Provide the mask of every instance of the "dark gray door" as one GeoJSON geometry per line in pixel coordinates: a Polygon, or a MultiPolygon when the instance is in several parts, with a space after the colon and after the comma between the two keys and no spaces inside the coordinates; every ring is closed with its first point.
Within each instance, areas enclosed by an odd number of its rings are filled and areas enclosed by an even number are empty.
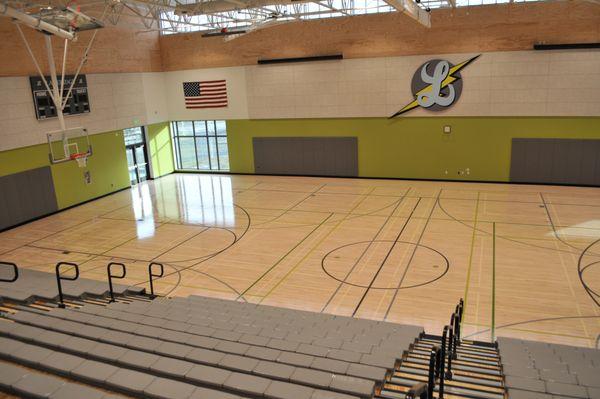
{"type": "Polygon", "coordinates": [[[7,228],[32,219],[55,212],[58,209],[56,200],[54,187],[50,167],[40,168],[5,176],[0,177],[0,210],[0,229],[7,228]]]}
{"type": "Polygon", "coordinates": [[[600,140],[588,139],[547,139],[513,138],[512,143],[512,150],[510,178],[511,182],[591,185],[600,186],[600,140]]]}
{"type": "Polygon", "coordinates": [[[333,176],[358,176],[358,150],[356,137],[254,137],[253,142],[255,172],[261,174],[304,175],[333,176]]]}

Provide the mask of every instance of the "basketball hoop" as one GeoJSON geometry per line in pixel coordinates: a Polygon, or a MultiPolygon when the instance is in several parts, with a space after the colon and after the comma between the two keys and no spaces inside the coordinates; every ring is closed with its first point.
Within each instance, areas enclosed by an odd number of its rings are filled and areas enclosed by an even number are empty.
{"type": "Polygon", "coordinates": [[[77,153],[70,155],[70,159],[76,161],[78,165],[78,167],[83,168],[87,166],[87,160],[89,153],[77,153]]]}

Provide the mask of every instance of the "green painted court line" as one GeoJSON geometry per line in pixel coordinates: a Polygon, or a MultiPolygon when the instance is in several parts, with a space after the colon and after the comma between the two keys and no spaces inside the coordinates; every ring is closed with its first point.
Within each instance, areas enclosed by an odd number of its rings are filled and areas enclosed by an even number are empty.
{"type": "Polygon", "coordinates": [[[478,213],[480,192],[478,190],[474,219],[473,232],[471,242],[471,248],[469,257],[468,266],[464,296],[464,310],[463,317],[461,323],[461,325],[467,313],[466,311],[468,303],[468,295],[472,265],[474,250],[475,239],[477,230],[478,213]]]}
{"type": "Polygon", "coordinates": [[[496,229],[496,224],[494,221],[493,225],[492,246],[492,305],[491,328],[491,341],[494,342],[495,340],[495,300],[496,296],[495,292],[496,284],[496,229]]]}

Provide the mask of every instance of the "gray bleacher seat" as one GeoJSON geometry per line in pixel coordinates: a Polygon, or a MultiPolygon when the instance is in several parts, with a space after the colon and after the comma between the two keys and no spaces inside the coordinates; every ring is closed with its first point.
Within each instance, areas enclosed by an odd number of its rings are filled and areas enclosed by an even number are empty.
{"type": "Polygon", "coordinates": [[[105,306],[86,305],[79,309],[56,309],[46,312],[31,308],[8,316],[14,323],[0,321],[0,334],[19,346],[19,352],[2,354],[19,363],[131,395],[161,398],[176,394],[200,397],[201,387],[207,398],[220,394],[230,397],[247,396],[251,397],[325,399],[371,398],[375,390],[408,347],[423,330],[419,327],[402,325],[199,297],[160,299],[148,302],[116,303],[105,306]]]}
{"type": "Polygon", "coordinates": [[[600,398],[600,350],[594,349],[499,337],[498,344],[501,358],[504,366],[503,370],[506,375],[506,383],[509,399],[525,399],[530,398],[549,399],[563,397],[568,398],[595,399],[600,398]]]}

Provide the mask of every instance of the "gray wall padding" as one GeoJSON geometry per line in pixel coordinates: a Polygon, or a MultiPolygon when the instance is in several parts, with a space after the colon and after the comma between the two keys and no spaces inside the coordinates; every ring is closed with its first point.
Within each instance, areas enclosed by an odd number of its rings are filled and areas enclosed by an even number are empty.
{"type": "Polygon", "coordinates": [[[254,137],[253,144],[255,173],[262,174],[307,175],[338,176],[358,176],[358,145],[356,137],[254,137]]]}
{"type": "Polygon", "coordinates": [[[50,167],[49,166],[0,177],[0,229],[4,229],[35,218],[52,213],[58,210],[53,182],[50,167]]]}
{"type": "Polygon", "coordinates": [[[600,140],[594,139],[546,139],[514,138],[512,144],[510,182],[591,185],[600,186],[600,140]]]}

